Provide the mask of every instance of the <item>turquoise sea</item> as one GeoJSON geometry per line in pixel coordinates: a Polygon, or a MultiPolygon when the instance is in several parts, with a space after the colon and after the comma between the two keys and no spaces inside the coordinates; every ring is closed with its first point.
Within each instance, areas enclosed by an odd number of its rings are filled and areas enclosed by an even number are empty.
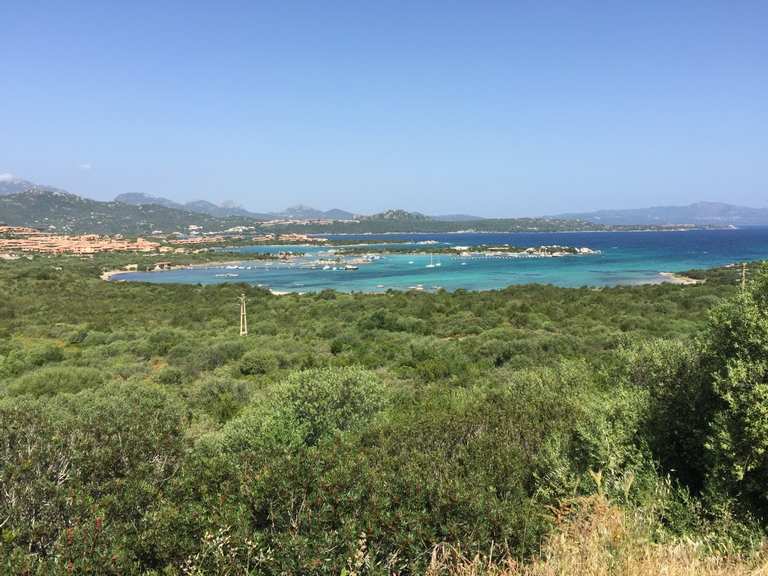
{"type": "MultiPolygon", "coordinates": [[[[381,259],[360,265],[358,270],[322,269],[317,260],[328,249],[315,246],[255,246],[240,248],[242,261],[228,268],[221,266],[157,272],[128,273],[117,275],[113,279],[162,283],[181,283],[210,284],[224,282],[244,282],[265,287],[278,292],[308,292],[331,288],[339,291],[382,292],[391,289],[404,290],[415,288],[431,291],[439,288],[481,290],[501,288],[512,284],[541,283],[569,287],[650,283],[664,281],[659,272],[681,272],[695,268],[706,268],[744,261],[768,259],[768,227],[731,230],[698,230],[674,232],[604,232],[483,234],[418,234],[343,236],[325,236],[352,245],[382,240],[425,249],[430,245],[447,246],[502,245],[524,246],[557,245],[592,248],[601,252],[596,255],[528,259],[516,258],[463,258],[436,254],[432,262],[440,266],[428,267],[430,255],[382,255],[381,259]],[[305,252],[305,256],[293,262],[270,262],[249,260],[248,254],[281,251],[305,252]]],[[[372,254],[386,246],[369,245],[372,254]]]]}

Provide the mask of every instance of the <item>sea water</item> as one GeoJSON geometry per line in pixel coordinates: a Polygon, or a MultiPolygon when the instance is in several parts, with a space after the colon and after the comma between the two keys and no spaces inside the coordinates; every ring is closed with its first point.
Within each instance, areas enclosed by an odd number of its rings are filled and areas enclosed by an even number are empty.
{"type": "Polygon", "coordinates": [[[165,283],[210,284],[224,282],[242,282],[263,286],[277,292],[307,292],[331,289],[340,291],[381,292],[391,289],[453,290],[457,289],[480,290],[502,288],[512,284],[542,283],[567,287],[606,286],[660,282],[664,280],[660,272],[681,272],[697,268],[708,268],[745,261],[768,259],[768,227],[731,230],[712,230],[625,232],[512,233],[505,234],[475,233],[447,234],[323,235],[352,246],[364,241],[370,253],[377,253],[389,246],[428,250],[430,245],[445,246],[509,245],[521,247],[552,245],[588,247],[601,253],[593,255],[578,255],[549,258],[470,258],[441,254],[383,254],[379,260],[359,265],[359,270],[344,270],[342,265],[326,270],[316,264],[317,258],[334,247],[284,245],[236,247],[243,257],[235,269],[222,266],[155,272],[137,272],[117,275],[113,279],[165,283]],[[248,260],[249,253],[303,252],[305,256],[292,262],[248,260]],[[430,259],[439,266],[429,267],[430,259]]]}

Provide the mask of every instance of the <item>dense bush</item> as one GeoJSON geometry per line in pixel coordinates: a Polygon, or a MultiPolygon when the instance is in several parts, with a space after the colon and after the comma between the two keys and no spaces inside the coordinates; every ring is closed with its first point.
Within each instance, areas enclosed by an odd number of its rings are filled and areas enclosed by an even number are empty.
{"type": "Polygon", "coordinates": [[[275,353],[270,351],[252,350],[244,355],[241,359],[239,365],[239,370],[242,375],[259,375],[268,374],[278,369],[280,363],[280,359],[275,353]]]}
{"type": "Polygon", "coordinates": [[[239,359],[245,353],[245,347],[244,343],[236,340],[225,340],[225,341],[209,343],[208,345],[198,348],[188,364],[196,371],[202,371],[211,370],[223,365],[230,361],[239,359]]]}
{"type": "Polygon", "coordinates": [[[189,401],[190,405],[211,416],[222,424],[234,417],[247,403],[251,396],[252,390],[248,383],[219,376],[206,376],[194,384],[189,401]]]}
{"type": "Polygon", "coordinates": [[[368,420],[385,404],[385,390],[372,373],[356,368],[311,370],[296,373],[274,390],[269,401],[260,403],[224,431],[229,445],[250,446],[251,442],[261,445],[267,438],[286,444],[315,445],[321,438],[351,429],[368,420]]]}
{"type": "Polygon", "coordinates": [[[650,401],[645,436],[661,465],[696,493],[703,494],[711,501],[727,505],[731,498],[749,513],[768,520],[768,490],[764,481],[768,474],[768,311],[768,269],[743,292],[714,308],[702,337],[693,345],[674,342],[649,344],[626,355],[623,379],[650,392],[650,401]]]}
{"type": "MultiPolygon", "coordinates": [[[[271,571],[340,573],[355,553],[362,533],[371,561],[393,569],[420,571],[428,560],[423,543],[448,541],[479,549],[491,540],[502,543],[508,553],[530,550],[546,528],[547,521],[534,511],[539,508],[535,478],[546,463],[545,455],[568,443],[573,422],[579,417],[571,404],[562,402],[564,392],[577,392],[581,370],[565,369],[561,372],[509,375],[513,379],[493,389],[464,393],[451,398],[429,393],[419,400],[386,391],[369,372],[353,368],[306,371],[295,375],[277,388],[271,400],[256,404],[224,428],[214,449],[206,443],[199,448],[204,454],[216,454],[218,472],[226,489],[218,494],[233,509],[208,530],[232,535],[242,553],[246,535],[264,549],[272,550],[271,571]],[[327,558],[328,548],[338,552],[327,558]],[[242,523],[233,527],[233,517],[242,523]]],[[[177,503],[173,508],[186,518],[188,508],[199,504],[199,494],[177,503]]],[[[181,498],[189,498],[189,487],[179,492],[181,498]]]]}
{"type": "Polygon", "coordinates": [[[707,411],[711,427],[704,444],[705,452],[708,458],[707,481],[710,495],[727,494],[739,500],[748,511],[768,519],[768,486],[765,481],[768,476],[768,267],[749,287],[735,298],[715,308],[702,342],[702,368],[705,374],[700,384],[701,394],[708,396],[707,411]]]}
{"type": "Polygon", "coordinates": [[[0,356],[0,377],[5,376],[15,376],[32,369],[48,364],[61,362],[64,358],[64,353],[60,347],[49,343],[42,343],[31,346],[27,348],[19,346],[18,343],[13,343],[9,342],[7,352],[2,356],[0,356]]]}
{"type": "Polygon", "coordinates": [[[7,392],[11,395],[18,395],[27,394],[35,396],[51,395],[77,392],[84,389],[97,387],[103,384],[104,376],[99,370],[93,368],[75,367],[46,367],[29,373],[7,384],[7,392]]]}
{"type": "Polygon", "coordinates": [[[184,452],[183,416],[180,405],[157,388],[111,385],[70,395],[62,393],[51,400],[25,398],[0,400],[0,483],[4,496],[0,501],[0,516],[5,520],[1,545],[7,573],[37,572],[50,573],[71,563],[75,573],[124,573],[140,563],[135,551],[143,515],[158,498],[165,483],[178,467],[184,452]]]}

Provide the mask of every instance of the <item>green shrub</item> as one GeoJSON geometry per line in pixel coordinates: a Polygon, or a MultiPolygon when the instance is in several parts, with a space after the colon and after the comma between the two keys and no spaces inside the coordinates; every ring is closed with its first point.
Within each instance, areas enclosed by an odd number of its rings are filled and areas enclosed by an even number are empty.
{"type": "Polygon", "coordinates": [[[239,370],[242,375],[259,375],[268,374],[278,369],[279,365],[278,355],[270,351],[253,350],[244,354],[239,363],[239,370]]]}
{"type": "Polygon", "coordinates": [[[175,386],[179,386],[185,383],[189,376],[182,370],[173,366],[167,366],[158,371],[155,377],[155,381],[162,385],[175,386]]]}
{"type": "Polygon", "coordinates": [[[82,345],[87,347],[98,346],[102,345],[108,342],[110,337],[108,333],[91,330],[86,333],[85,337],[81,341],[82,345]]]}
{"type": "Polygon", "coordinates": [[[472,551],[482,551],[490,541],[498,542],[502,553],[518,554],[533,549],[548,525],[538,503],[536,478],[548,461],[543,457],[554,446],[563,445],[580,413],[573,409],[582,371],[517,375],[505,388],[487,392],[478,390],[449,395],[425,391],[423,399],[402,398],[384,413],[386,395],[370,373],[353,368],[302,372],[289,378],[272,399],[226,425],[221,444],[230,473],[241,479],[246,526],[232,534],[232,553],[247,551],[239,539],[247,536],[270,552],[269,571],[340,573],[358,548],[362,533],[371,563],[399,572],[423,573],[432,546],[439,542],[454,543],[472,551]]]}
{"type": "Polygon", "coordinates": [[[154,331],[150,334],[148,339],[151,347],[151,355],[164,356],[175,346],[184,340],[184,333],[180,331],[166,328],[154,331]]]}
{"type": "Polygon", "coordinates": [[[703,338],[702,365],[710,376],[704,383],[705,393],[711,396],[708,404],[710,429],[705,445],[710,461],[707,480],[710,494],[728,494],[738,499],[745,508],[763,519],[768,519],[768,486],[765,481],[768,476],[768,265],[764,265],[760,272],[745,291],[715,309],[711,316],[709,327],[703,338]]]}
{"type": "Polygon", "coordinates": [[[197,353],[197,349],[191,342],[183,341],[174,346],[168,351],[167,358],[170,363],[181,365],[186,363],[197,353]]]}
{"type": "Polygon", "coordinates": [[[64,393],[73,393],[82,390],[101,386],[104,381],[102,373],[97,369],[82,367],[46,367],[29,373],[9,383],[7,387],[8,394],[16,396],[26,394],[34,396],[47,396],[64,393]]]}
{"type": "Polygon", "coordinates": [[[51,344],[43,344],[32,347],[27,352],[29,366],[42,366],[46,364],[60,362],[64,359],[64,355],[62,349],[58,346],[51,344]]]}
{"type": "Polygon", "coordinates": [[[0,400],[0,483],[6,497],[0,499],[0,515],[5,521],[3,537],[0,541],[0,556],[8,573],[61,573],[68,564],[72,573],[114,574],[138,573],[137,543],[141,540],[142,518],[161,496],[163,488],[178,468],[186,447],[183,430],[183,411],[175,401],[155,388],[135,385],[108,385],[98,389],[48,398],[20,398],[0,400]]]}
{"type": "Polygon", "coordinates": [[[728,506],[734,501],[745,511],[763,519],[768,518],[768,491],[765,482],[768,473],[768,316],[768,267],[745,290],[713,310],[707,328],[694,350],[679,343],[645,349],[630,365],[629,380],[638,382],[650,392],[651,402],[648,419],[647,437],[662,466],[697,494],[704,494],[714,506],[728,506]]]}
{"type": "Polygon", "coordinates": [[[276,396],[276,408],[283,418],[291,420],[303,431],[305,444],[315,444],[321,437],[354,428],[367,421],[385,405],[385,390],[372,373],[358,368],[351,367],[307,370],[293,375],[278,390],[276,396]]]}
{"type": "Polygon", "coordinates": [[[242,341],[233,339],[214,343],[204,347],[198,351],[191,361],[191,365],[197,370],[203,371],[212,370],[225,364],[231,361],[240,359],[246,350],[245,345],[242,341]]]}
{"type": "Polygon", "coordinates": [[[358,338],[353,334],[347,333],[338,336],[331,341],[330,346],[330,352],[334,355],[338,355],[345,351],[353,349],[358,343],[358,338]]]}
{"type": "Polygon", "coordinates": [[[372,373],[358,368],[330,368],[309,370],[293,374],[284,382],[277,386],[269,400],[256,406],[248,413],[233,422],[226,435],[232,439],[232,443],[239,446],[252,440],[261,445],[263,441],[255,436],[267,433],[269,441],[291,445],[296,442],[302,445],[314,445],[323,437],[350,430],[368,421],[383,407],[386,400],[384,389],[372,373]]]}
{"type": "Polygon", "coordinates": [[[251,395],[251,389],[247,382],[212,376],[208,376],[195,383],[190,402],[192,406],[205,412],[221,423],[225,422],[233,418],[247,403],[251,395]]]}
{"type": "Polygon", "coordinates": [[[445,342],[432,338],[421,338],[423,339],[412,340],[406,356],[401,360],[402,366],[407,367],[417,378],[431,382],[454,377],[461,377],[465,376],[471,364],[470,360],[461,350],[459,346],[451,342],[445,342]]]}

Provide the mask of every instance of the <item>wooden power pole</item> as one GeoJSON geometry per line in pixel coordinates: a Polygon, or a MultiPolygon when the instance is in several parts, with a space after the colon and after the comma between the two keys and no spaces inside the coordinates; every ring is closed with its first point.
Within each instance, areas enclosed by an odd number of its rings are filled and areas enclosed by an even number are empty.
{"type": "Polygon", "coordinates": [[[241,294],[239,301],[240,301],[240,336],[248,336],[247,315],[246,302],[246,298],[245,294],[241,294]]]}
{"type": "Polygon", "coordinates": [[[747,267],[746,263],[742,263],[741,282],[741,290],[744,291],[746,290],[746,285],[747,267]]]}

